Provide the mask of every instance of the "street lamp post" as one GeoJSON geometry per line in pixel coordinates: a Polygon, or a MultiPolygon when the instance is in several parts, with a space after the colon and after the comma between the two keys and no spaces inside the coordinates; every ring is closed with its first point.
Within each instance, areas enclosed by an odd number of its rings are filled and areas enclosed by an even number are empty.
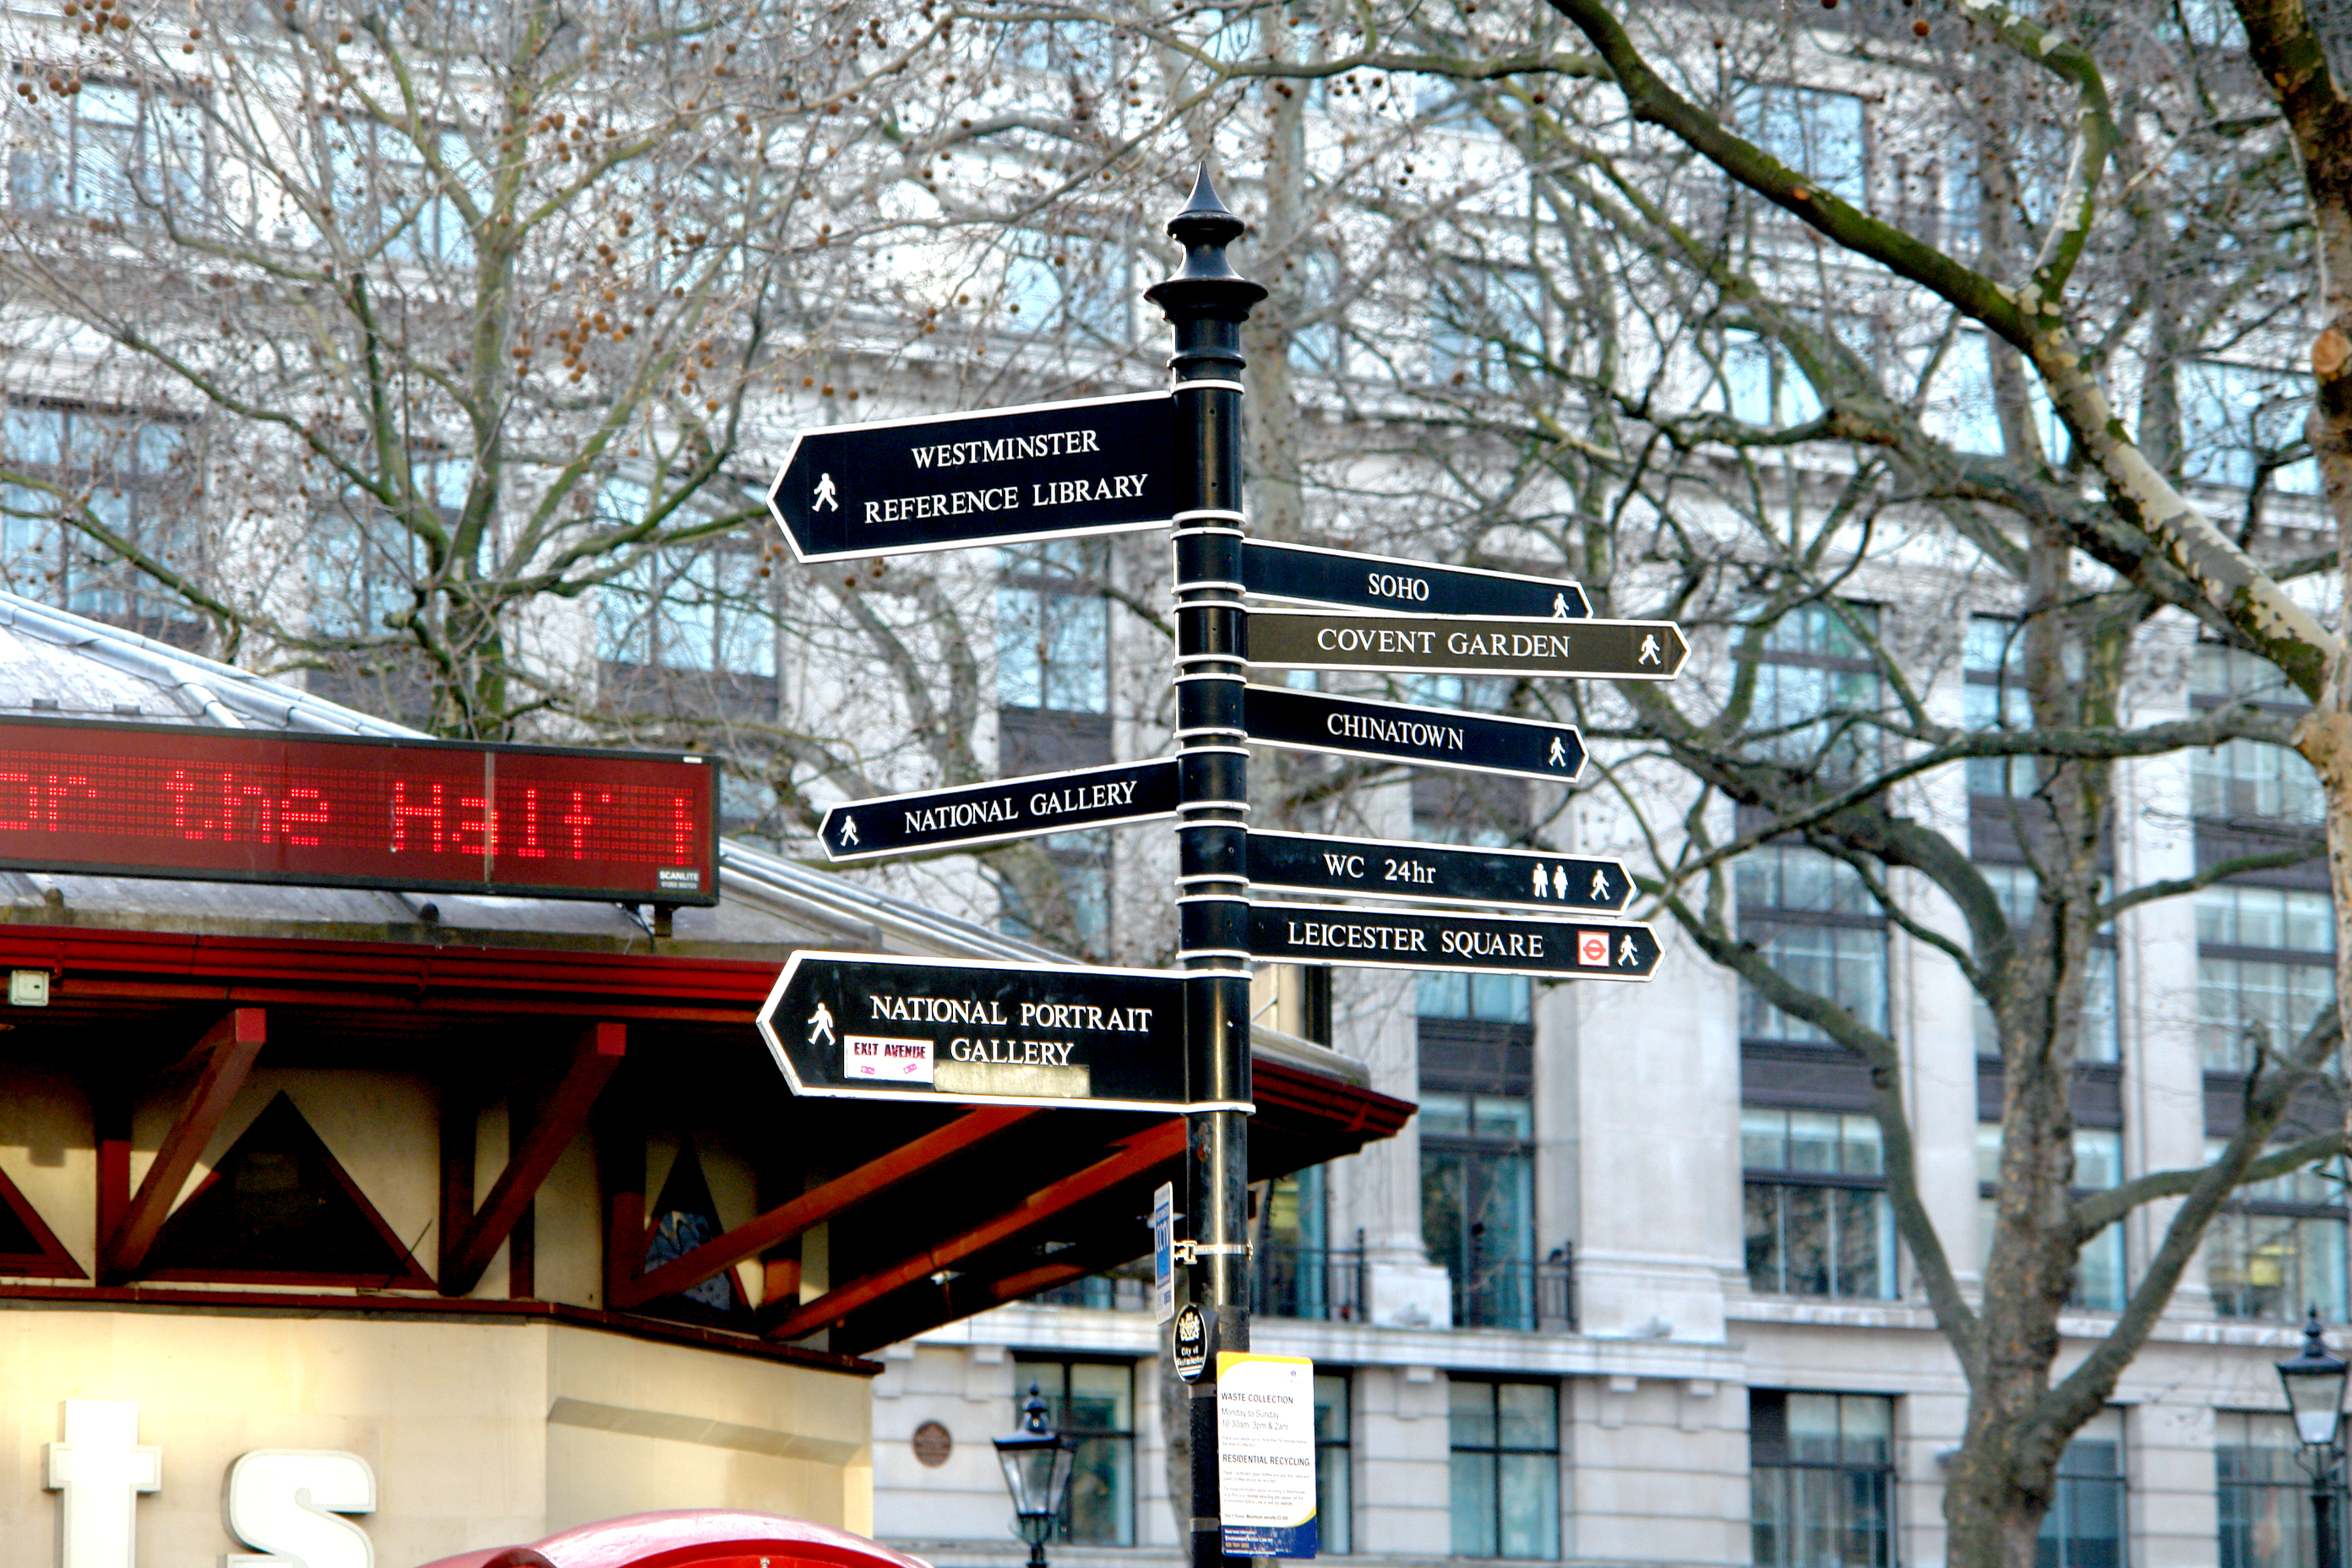
{"type": "Polygon", "coordinates": [[[1047,1405],[1034,1383],[1024,1405],[1020,1425],[1012,1436],[993,1440],[1014,1506],[1016,1534],[1030,1546],[1029,1568],[1047,1568],[1045,1543],[1060,1514],[1071,1479],[1076,1442],[1047,1425],[1047,1405]]]}
{"type": "Polygon", "coordinates": [[[2336,1490],[2340,1482],[2344,1452],[2340,1440],[2344,1393],[2351,1365],[2327,1349],[2319,1315],[2314,1306],[2305,1326],[2305,1343],[2298,1354],[2276,1365],[2302,1448],[2304,1465],[2311,1479],[2316,1568],[2341,1568],[2338,1523],[2334,1505],[2336,1490]]]}

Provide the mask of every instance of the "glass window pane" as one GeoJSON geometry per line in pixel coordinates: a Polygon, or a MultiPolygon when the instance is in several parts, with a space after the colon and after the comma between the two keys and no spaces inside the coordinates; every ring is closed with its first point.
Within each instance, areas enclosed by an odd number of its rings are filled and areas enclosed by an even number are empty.
{"type": "Polygon", "coordinates": [[[1875,1175],[1883,1173],[1883,1131],[1874,1117],[1849,1114],[1842,1119],[1843,1172],[1850,1175],[1875,1175]]]}
{"type": "Polygon", "coordinates": [[[1745,1184],[1743,1195],[1747,1265],[1750,1289],[1761,1293],[1782,1293],[1789,1289],[1785,1275],[1782,1242],[1781,1185],[1752,1183],[1745,1184]]]}
{"type": "Polygon", "coordinates": [[[1745,1169],[1769,1171],[1788,1170],[1788,1112],[1778,1110],[1743,1109],[1741,1118],[1742,1162],[1745,1169]]]}
{"type": "Polygon", "coordinates": [[[1490,1452],[1455,1451],[1451,1456],[1451,1552],[1456,1556],[1492,1557],[1496,1555],[1498,1534],[1496,1517],[1496,1456],[1490,1452]]]}
{"type": "Polygon", "coordinates": [[[1498,1444],[1507,1448],[1552,1450],[1558,1447],[1557,1390],[1549,1384],[1506,1383],[1496,1386],[1498,1444]]]}
{"type": "Polygon", "coordinates": [[[1547,1560],[1559,1556],[1559,1462],[1556,1455],[1549,1454],[1507,1454],[1499,1457],[1499,1555],[1507,1558],[1547,1560]]]}
{"type": "Polygon", "coordinates": [[[1124,1364],[1075,1363],[1069,1369],[1068,1430],[1126,1432],[1132,1429],[1132,1370],[1124,1364]]]}
{"type": "Polygon", "coordinates": [[[1091,1437],[1078,1441],[1066,1510],[1067,1540],[1074,1543],[1125,1546],[1133,1544],[1133,1441],[1127,1437],[1091,1437]]]}
{"type": "Polygon", "coordinates": [[[1318,1443],[1347,1443],[1350,1436],[1349,1380],[1347,1374],[1318,1373],[1314,1384],[1316,1434],[1318,1443]]]}
{"type": "Polygon", "coordinates": [[[1841,1166],[1842,1130],[1841,1118],[1832,1113],[1792,1112],[1790,1116],[1790,1169],[1807,1172],[1835,1173],[1841,1166]]]}
{"type": "Polygon", "coordinates": [[[1832,1293],[1831,1232],[1827,1189],[1798,1185],[1783,1187],[1786,1288],[1791,1294],[1824,1296],[1832,1293]]]}
{"type": "Polygon", "coordinates": [[[1495,1385],[1485,1382],[1453,1380],[1449,1386],[1450,1443],[1454,1448],[1485,1448],[1496,1446],[1495,1385]]]}

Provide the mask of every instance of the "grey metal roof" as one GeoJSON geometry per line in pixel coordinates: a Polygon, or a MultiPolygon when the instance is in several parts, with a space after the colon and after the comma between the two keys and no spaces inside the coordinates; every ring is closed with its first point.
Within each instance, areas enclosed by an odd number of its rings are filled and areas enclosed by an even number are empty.
{"type": "MultiPolygon", "coordinates": [[[[0,868],[0,922],[72,923],[229,935],[357,940],[450,940],[625,950],[654,936],[632,913],[613,903],[37,873],[0,868]]],[[[422,732],[129,631],[0,591],[0,713],[421,739],[422,732]]],[[[1067,963],[1066,956],[742,842],[721,840],[719,905],[677,910],[662,952],[782,960],[793,950],[815,946],[934,956],[1067,963]]],[[[1370,1082],[1364,1065],[1324,1047],[1258,1025],[1252,1029],[1253,1052],[1355,1084],[1370,1082]]]]}
{"type": "MultiPolygon", "coordinates": [[[[421,739],[423,732],[129,631],[0,591],[0,713],[421,739]]],[[[386,935],[384,928],[429,925],[472,932],[639,941],[647,933],[617,905],[564,900],[407,893],[0,871],[0,918],[24,918],[64,906],[80,918],[221,931],[299,927],[305,934],[386,935]]],[[[671,951],[689,952],[717,946],[777,950],[826,944],[943,956],[1057,962],[1060,954],[730,839],[720,846],[720,905],[676,911],[671,951]]]]}

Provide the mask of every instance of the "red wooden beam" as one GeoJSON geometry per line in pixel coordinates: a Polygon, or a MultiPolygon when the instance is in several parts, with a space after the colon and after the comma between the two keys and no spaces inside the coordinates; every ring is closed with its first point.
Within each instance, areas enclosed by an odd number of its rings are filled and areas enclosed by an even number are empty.
{"type": "Polygon", "coordinates": [[[444,1297],[469,1295],[559,1157],[586,1124],[596,1100],[621,1062],[625,1052],[625,1026],[614,1021],[592,1025],[578,1037],[562,1079],[526,1136],[510,1142],[509,1163],[460,1237],[445,1240],[444,1265],[437,1289],[444,1297]]]}
{"type": "Polygon", "coordinates": [[[179,1192],[216,1131],[257,1057],[266,1037],[266,1012],[259,1007],[232,1008],[202,1037],[191,1058],[202,1057],[203,1064],[197,1081],[174,1120],[143,1179],[99,1247],[100,1281],[117,1285],[136,1277],[179,1192]]]}
{"type": "Polygon", "coordinates": [[[770,1338],[795,1340],[838,1322],[850,1312],[1011,1237],[1182,1154],[1187,1127],[1181,1119],[1159,1123],[1126,1141],[1120,1152],[1045,1186],[1006,1213],[900,1262],[835,1289],[793,1311],[767,1331],[770,1338]]]}
{"type": "Polygon", "coordinates": [[[989,1107],[974,1110],[778,1206],[644,1275],[615,1281],[606,1306],[623,1311],[690,1289],[767,1248],[798,1236],[859,1202],[887,1190],[1039,1113],[1036,1107],[989,1107]]]}

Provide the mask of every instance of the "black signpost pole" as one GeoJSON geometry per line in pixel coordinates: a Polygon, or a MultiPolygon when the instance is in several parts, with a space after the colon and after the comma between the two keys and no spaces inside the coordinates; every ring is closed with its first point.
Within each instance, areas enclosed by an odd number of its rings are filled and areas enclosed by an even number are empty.
{"type": "MultiPolygon", "coordinates": [[[[1187,205],[1166,226],[1186,253],[1177,275],[1146,290],[1171,324],[1177,494],[1173,525],[1179,765],[1179,965],[1185,973],[1188,1067],[1194,1102],[1249,1101],[1249,910],[1246,864],[1247,760],[1241,451],[1240,324],[1267,290],[1233,272],[1224,251],[1245,229],[1213,192],[1204,163],[1187,205]]],[[[1246,1242],[1247,1123],[1243,1112],[1218,1109],[1189,1117],[1191,1299],[1208,1321],[1208,1370],[1191,1387],[1191,1563],[1197,1568],[1223,1564],[1218,1497],[1215,1354],[1248,1349],[1246,1242]]]]}

